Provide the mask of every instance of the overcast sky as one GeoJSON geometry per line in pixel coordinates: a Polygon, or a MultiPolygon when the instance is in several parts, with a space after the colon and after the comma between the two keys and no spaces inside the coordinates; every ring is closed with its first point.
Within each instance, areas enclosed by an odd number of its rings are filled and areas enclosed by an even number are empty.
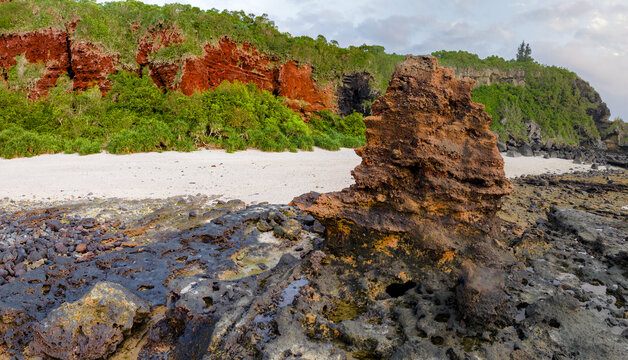
{"type": "Polygon", "coordinates": [[[341,46],[375,44],[384,46],[388,52],[424,54],[439,50],[465,50],[482,56],[496,55],[509,59],[513,58],[518,44],[524,40],[530,43],[534,59],[542,64],[555,65],[574,71],[596,88],[611,110],[613,118],[619,116],[628,122],[628,1],[624,0],[345,0],[324,1],[304,0],[142,0],[147,3],[160,4],[167,2],[187,3],[205,9],[243,10],[257,15],[268,14],[282,32],[313,37],[322,34],[329,40],[337,40],[341,46]]]}

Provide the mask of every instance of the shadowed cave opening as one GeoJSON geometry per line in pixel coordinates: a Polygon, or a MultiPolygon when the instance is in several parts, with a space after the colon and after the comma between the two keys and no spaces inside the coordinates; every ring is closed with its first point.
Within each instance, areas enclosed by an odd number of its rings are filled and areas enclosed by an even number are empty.
{"type": "Polygon", "coordinates": [[[413,288],[417,285],[414,281],[408,281],[404,283],[394,283],[387,286],[385,291],[389,295],[394,298],[396,298],[402,296],[409,290],[413,288]]]}

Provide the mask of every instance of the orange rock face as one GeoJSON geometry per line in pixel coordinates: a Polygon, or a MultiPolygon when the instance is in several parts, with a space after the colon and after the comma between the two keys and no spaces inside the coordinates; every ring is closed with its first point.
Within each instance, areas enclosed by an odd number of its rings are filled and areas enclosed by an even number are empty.
{"type": "Polygon", "coordinates": [[[74,90],[78,90],[82,91],[86,90],[90,87],[97,85],[104,94],[110,90],[110,81],[107,79],[108,75],[115,72],[118,61],[117,57],[113,55],[108,55],[104,53],[92,44],[80,42],[73,42],[71,46],[71,66],[72,64],[74,90]]]}
{"type": "Polygon", "coordinates": [[[49,88],[55,85],[57,80],[62,73],[68,71],[70,64],[68,49],[68,38],[67,33],[56,30],[49,29],[42,31],[20,34],[14,34],[0,35],[0,71],[5,74],[12,66],[16,65],[16,57],[23,54],[27,60],[31,63],[43,62],[46,66],[46,70],[42,77],[31,91],[31,97],[38,97],[46,93],[49,88]]]}
{"type": "Polygon", "coordinates": [[[374,116],[365,118],[367,129],[367,144],[355,152],[362,157],[362,163],[352,171],[356,184],[340,192],[325,194],[309,193],[295,199],[292,203],[311,213],[327,227],[330,245],[343,247],[347,242],[368,241],[385,234],[409,234],[410,238],[434,224],[446,228],[453,233],[487,233],[493,230],[494,218],[502,197],[511,191],[511,186],[505,177],[502,159],[496,146],[497,137],[489,129],[491,118],[483,110],[483,106],[472,102],[470,94],[474,81],[455,79],[451,70],[439,67],[435,57],[409,57],[398,65],[385,95],[377,100],[372,107],[374,116]]]}
{"type": "Polygon", "coordinates": [[[0,35],[0,73],[5,73],[16,64],[16,57],[23,54],[30,63],[44,62],[46,70],[30,93],[30,98],[38,98],[47,94],[49,89],[55,85],[61,74],[66,73],[74,80],[74,90],[84,90],[91,86],[98,85],[105,92],[108,88],[107,76],[115,70],[117,63],[117,58],[111,55],[106,55],[92,44],[80,42],[71,42],[70,34],[66,31],[47,29],[46,30],[17,34],[0,35]]]}
{"type": "Polygon", "coordinates": [[[143,67],[148,67],[150,75],[156,85],[162,87],[174,90],[178,86],[176,79],[181,67],[180,60],[174,63],[162,64],[158,64],[150,61],[150,56],[163,48],[182,43],[183,37],[178,29],[158,24],[139,40],[138,48],[136,58],[137,63],[140,66],[139,71],[141,75],[143,67]]]}
{"type": "Polygon", "coordinates": [[[301,112],[314,112],[333,108],[333,93],[331,88],[321,90],[312,78],[312,68],[306,64],[300,67],[295,61],[290,61],[283,65],[279,70],[278,85],[278,94],[289,99],[305,100],[308,104],[304,107],[300,105],[298,101],[289,101],[288,104],[294,111],[301,112]]]}
{"type": "MultiPolygon", "coordinates": [[[[157,24],[138,40],[136,60],[141,75],[143,69],[147,67],[150,75],[156,85],[172,90],[179,90],[187,95],[217,87],[224,81],[233,82],[254,83],[260,88],[287,98],[287,105],[306,116],[312,112],[334,108],[334,96],[331,84],[322,90],[312,78],[312,68],[308,65],[299,66],[296,62],[292,61],[283,64],[261,53],[248,43],[239,44],[227,38],[221,39],[217,45],[205,45],[203,56],[184,59],[173,59],[172,62],[160,63],[151,60],[151,56],[163,48],[182,43],[184,39],[180,31],[173,27],[157,24]]],[[[46,71],[31,91],[30,98],[44,97],[56,83],[61,74],[67,73],[73,81],[75,90],[83,90],[96,85],[105,93],[111,88],[107,76],[116,72],[119,60],[117,54],[107,54],[90,43],[72,41],[72,34],[79,20],[66,25],[66,31],[50,29],[19,34],[0,35],[0,75],[6,74],[10,68],[16,64],[16,57],[23,54],[30,63],[43,62],[46,66],[46,71]]],[[[139,24],[131,24],[131,30],[136,33],[139,29],[139,24]]]]}
{"type": "Polygon", "coordinates": [[[224,81],[232,82],[236,80],[245,83],[254,83],[262,89],[273,91],[275,87],[275,69],[272,65],[273,60],[262,54],[249,44],[245,43],[240,45],[224,37],[216,46],[206,45],[203,56],[199,58],[187,59],[183,67],[183,75],[179,89],[186,95],[190,95],[196,91],[201,91],[217,87],[224,81]]]}

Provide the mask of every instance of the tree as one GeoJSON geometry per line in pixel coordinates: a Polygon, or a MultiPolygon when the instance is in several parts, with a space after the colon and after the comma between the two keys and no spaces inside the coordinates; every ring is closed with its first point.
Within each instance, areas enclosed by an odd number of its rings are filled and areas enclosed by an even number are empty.
{"type": "Polygon", "coordinates": [[[516,61],[519,62],[530,62],[534,60],[531,56],[531,49],[529,43],[527,45],[524,40],[519,46],[516,57],[516,61]]]}

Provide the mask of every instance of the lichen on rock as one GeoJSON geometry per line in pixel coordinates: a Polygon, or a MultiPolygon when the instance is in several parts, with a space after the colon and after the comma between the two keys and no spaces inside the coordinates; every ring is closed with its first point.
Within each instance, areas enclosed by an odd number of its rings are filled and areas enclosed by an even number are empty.
{"type": "Polygon", "coordinates": [[[34,339],[30,344],[33,354],[61,359],[97,359],[104,358],[115,351],[117,347],[130,332],[135,324],[143,321],[149,315],[149,305],[131,292],[118,284],[109,282],[99,282],[86,294],[76,302],[63,304],[49,313],[45,320],[35,330],[34,339]]]}

